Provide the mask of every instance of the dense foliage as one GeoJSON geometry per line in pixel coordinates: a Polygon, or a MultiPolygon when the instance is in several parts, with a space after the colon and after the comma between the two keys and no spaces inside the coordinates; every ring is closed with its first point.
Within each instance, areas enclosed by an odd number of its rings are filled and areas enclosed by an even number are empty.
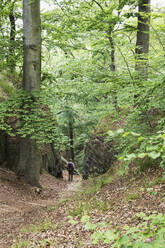
{"type": "MultiPolygon", "coordinates": [[[[113,140],[118,153],[118,157],[125,171],[132,162],[142,170],[153,165],[159,165],[165,169],[165,88],[165,8],[156,9],[152,6],[151,11],[140,13],[137,8],[141,3],[145,5],[146,1],[130,0],[114,0],[110,1],[96,0],[66,0],[54,1],[50,0],[43,4],[44,9],[41,14],[42,28],[42,65],[40,94],[34,91],[28,92],[22,90],[23,60],[23,42],[22,9],[20,0],[0,0],[0,88],[0,132],[5,133],[11,136],[28,137],[37,141],[40,147],[46,143],[53,143],[59,150],[67,152],[75,156],[76,164],[81,168],[83,159],[85,146],[94,132],[107,137],[106,141],[113,140]],[[149,29],[146,31],[150,50],[137,57],[137,50],[143,47],[136,47],[139,15],[143,20],[147,17],[149,29]],[[121,128],[114,131],[113,125],[118,120],[121,128]],[[142,67],[145,67],[145,75],[142,76],[142,67]]],[[[142,247],[164,247],[165,219],[164,215],[155,213],[147,214],[141,213],[135,217],[141,219],[140,225],[134,227],[126,226],[124,230],[110,229],[103,233],[102,228],[107,227],[107,223],[92,224],[88,215],[82,216],[81,221],[84,226],[85,230],[93,231],[91,238],[93,244],[111,244],[111,247],[129,248],[142,247]]],[[[75,220],[71,218],[70,223],[74,224],[75,220]]]]}
{"type": "MultiPolygon", "coordinates": [[[[125,139],[120,140],[120,150],[128,159],[136,148],[130,149],[137,143],[138,154],[146,154],[145,146],[149,143],[154,144],[158,138],[160,133],[164,133],[164,65],[164,38],[165,20],[164,9],[152,9],[150,24],[150,50],[148,54],[148,79],[139,78],[135,66],[137,59],[135,55],[137,26],[137,9],[138,1],[130,1],[126,0],[120,1],[115,0],[110,2],[100,1],[65,1],[50,1],[42,6],[47,8],[41,13],[42,25],[42,70],[41,101],[32,107],[32,112],[27,115],[28,109],[25,102],[30,98],[23,97],[24,93],[17,93],[7,100],[1,103],[1,129],[13,135],[12,128],[8,122],[10,118],[19,118],[19,114],[23,113],[24,126],[20,126],[18,121],[16,133],[23,136],[30,135],[41,143],[56,140],[56,145],[62,149],[66,149],[70,146],[69,125],[71,121],[74,132],[74,147],[77,159],[81,153],[92,132],[97,126],[98,121],[112,115],[111,123],[109,123],[109,130],[114,120],[125,119],[124,133],[136,132],[141,139],[136,140],[131,136],[129,146],[125,139]],[[46,104],[51,110],[52,119],[48,117],[46,111],[41,111],[46,104]]],[[[0,68],[2,74],[10,68],[14,78],[22,77],[22,44],[21,40],[22,34],[21,14],[20,1],[2,1],[1,6],[1,39],[1,52],[2,56],[0,68]],[[14,27],[11,21],[11,13],[14,17],[14,27]]],[[[155,148],[151,152],[158,154],[163,158],[163,149],[162,141],[160,137],[160,150],[155,148]]],[[[19,89],[20,83],[14,81],[14,88],[19,89]]]]}

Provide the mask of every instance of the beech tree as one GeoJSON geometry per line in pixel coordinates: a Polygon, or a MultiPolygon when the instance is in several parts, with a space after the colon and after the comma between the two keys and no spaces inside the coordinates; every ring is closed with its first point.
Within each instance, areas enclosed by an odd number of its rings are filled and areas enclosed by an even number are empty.
{"type": "Polygon", "coordinates": [[[147,58],[149,50],[149,39],[150,19],[150,10],[151,12],[150,5],[150,0],[141,0],[139,1],[138,10],[138,17],[137,34],[136,47],[135,51],[136,55],[136,63],[135,68],[141,78],[146,79],[147,79],[148,75],[148,58],[147,58]]]}
{"type": "MultiPolygon", "coordinates": [[[[41,68],[41,36],[40,13],[40,0],[33,0],[35,1],[27,0],[23,0],[23,18],[24,52],[23,75],[23,88],[30,96],[30,101],[34,102],[38,100],[34,97],[33,92],[39,93],[40,89],[40,84],[41,78],[40,80],[41,68]]],[[[19,172],[23,173],[25,177],[30,184],[34,186],[39,186],[39,177],[41,164],[41,160],[40,153],[37,146],[36,140],[27,135],[25,138],[21,138],[20,147],[19,172]]],[[[27,115],[30,113],[31,109],[29,107],[27,115]]]]}

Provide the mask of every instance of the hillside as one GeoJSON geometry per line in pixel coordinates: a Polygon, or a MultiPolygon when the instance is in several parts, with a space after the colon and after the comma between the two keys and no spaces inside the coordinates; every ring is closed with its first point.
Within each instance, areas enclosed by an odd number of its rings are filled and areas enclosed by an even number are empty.
{"type": "MultiPolygon", "coordinates": [[[[132,174],[131,169],[127,176],[118,176],[113,172],[114,176],[107,174],[101,177],[84,181],[80,181],[79,176],[75,176],[73,183],[68,183],[66,172],[63,180],[58,180],[47,174],[41,175],[41,183],[43,186],[43,190],[39,191],[19,181],[14,174],[4,170],[0,171],[1,184],[0,191],[1,206],[0,247],[2,248],[13,247],[17,248],[24,247],[56,247],[60,248],[64,247],[68,248],[73,247],[75,248],[80,247],[89,248],[100,247],[121,247],[119,246],[111,246],[113,243],[110,237],[116,235],[122,235],[128,228],[123,226],[129,227],[130,233],[134,233],[133,228],[143,223],[143,219],[144,215],[150,216],[159,213],[165,214],[165,199],[164,195],[165,185],[161,179],[161,171],[156,168],[150,168],[144,173],[132,174]],[[108,238],[103,238],[103,233],[109,232],[108,238]]],[[[151,235],[152,227],[149,231],[146,226],[144,231],[141,225],[141,231],[143,230],[146,236],[144,242],[149,245],[155,239],[155,235],[151,235]]],[[[148,247],[164,247],[160,245],[156,246],[145,246],[148,247]]]]}

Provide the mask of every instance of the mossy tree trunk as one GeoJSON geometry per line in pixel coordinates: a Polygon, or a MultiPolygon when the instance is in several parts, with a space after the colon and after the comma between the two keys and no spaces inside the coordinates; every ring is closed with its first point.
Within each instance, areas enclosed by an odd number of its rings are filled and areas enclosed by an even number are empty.
{"type": "MultiPolygon", "coordinates": [[[[23,89],[31,94],[34,91],[40,91],[40,84],[41,78],[40,80],[41,70],[41,35],[40,12],[40,0],[33,0],[35,1],[27,0],[23,0],[23,17],[24,39],[24,54],[23,77],[23,89]]],[[[36,141],[29,136],[25,137],[26,138],[21,138],[20,145],[20,157],[19,161],[18,170],[22,174],[23,174],[29,183],[34,186],[39,186],[39,179],[41,163],[41,156],[37,146],[36,141]]],[[[33,99],[34,103],[37,99],[33,99]]],[[[31,110],[29,106],[29,113],[31,110]]]]}

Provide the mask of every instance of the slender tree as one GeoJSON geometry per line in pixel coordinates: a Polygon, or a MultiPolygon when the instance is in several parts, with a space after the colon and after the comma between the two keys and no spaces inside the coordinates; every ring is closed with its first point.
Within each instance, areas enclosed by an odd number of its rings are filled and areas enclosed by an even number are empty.
{"type": "Polygon", "coordinates": [[[14,5],[15,1],[13,2],[11,2],[9,17],[10,25],[10,38],[9,55],[9,63],[10,71],[13,72],[15,71],[15,44],[16,28],[15,18],[14,11],[14,5]]]}
{"type": "Polygon", "coordinates": [[[74,137],[73,126],[73,122],[71,119],[69,122],[69,131],[70,145],[70,156],[73,161],[74,161],[74,137]]]}
{"type": "MultiPolygon", "coordinates": [[[[24,53],[23,76],[23,89],[31,95],[31,101],[35,102],[36,98],[32,97],[32,92],[35,91],[40,92],[40,85],[41,63],[41,36],[40,13],[40,0],[23,0],[23,25],[24,33],[23,31],[24,37],[24,53]]],[[[39,178],[41,163],[41,159],[39,151],[35,140],[30,138],[30,136],[26,136],[25,138],[21,138],[20,145],[20,152],[19,169],[24,175],[27,180],[31,185],[35,186],[39,186],[39,178]]],[[[29,114],[31,110],[29,106],[28,112],[29,110],[29,114]]]]}
{"type": "MultiPolygon", "coordinates": [[[[113,32],[114,26],[113,29],[111,27],[108,33],[108,37],[111,49],[110,57],[111,59],[110,67],[110,71],[113,73],[114,72],[116,72],[115,56],[115,45],[113,37],[113,33],[112,30],[113,32]]],[[[115,108],[118,113],[119,111],[118,102],[117,98],[117,94],[116,90],[114,90],[113,99],[113,103],[115,108]]]]}

